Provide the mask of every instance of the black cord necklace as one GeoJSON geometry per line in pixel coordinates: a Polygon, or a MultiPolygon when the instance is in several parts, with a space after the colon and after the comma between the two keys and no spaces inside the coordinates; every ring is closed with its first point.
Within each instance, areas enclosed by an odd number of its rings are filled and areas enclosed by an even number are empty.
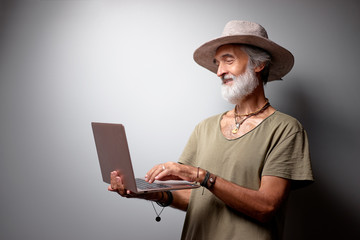
{"type": "Polygon", "coordinates": [[[231,132],[234,134],[236,134],[240,128],[244,121],[251,117],[256,115],[263,111],[270,106],[269,100],[267,99],[266,98],[266,102],[264,106],[254,112],[242,115],[240,115],[237,113],[237,109],[238,105],[235,106],[234,114],[235,122],[235,127],[231,132]],[[246,117],[240,121],[237,121],[238,118],[243,117],[241,116],[246,117]]]}
{"type": "Polygon", "coordinates": [[[151,202],[151,203],[155,212],[157,216],[155,219],[158,223],[159,222],[161,221],[161,217],[160,216],[163,211],[165,207],[163,207],[159,214],[158,214],[154,205],[152,201],[151,202]]]}

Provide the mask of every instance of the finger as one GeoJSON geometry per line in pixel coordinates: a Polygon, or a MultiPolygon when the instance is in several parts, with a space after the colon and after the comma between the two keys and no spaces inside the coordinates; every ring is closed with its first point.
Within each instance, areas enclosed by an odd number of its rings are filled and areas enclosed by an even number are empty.
{"type": "Polygon", "coordinates": [[[116,179],[115,179],[117,175],[117,173],[118,172],[114,171],[110,173],[110,184],[112,189],[116,189],[116,179]]]}
{"type": "Polygon", "coordinates": [[[154,181],[157,177],[158,175],[162,173],[164,175],[165,173],[165,177],[167,175],[168,171],[164,166],[165,165],[159,165],[158,168],[153,171],[151,176],[148,177],[149,184],[150,183],[154,182],[154,181]]]}
{"type": "Polygon", "coordinates": [[[161,165],[155,165],[154,167],[149,170],[145,176],[146,180],[148,178],[152,178],[151,177],[154,173],[159,167],[161,165]]]}
{"type": "Polygon", "coordinates": [[[120,177],[118,175],[115,179],[116,181],[116,189],[118,193],[122,196],[125,196],[126,194],[126,190],[123,185],[120,177]]]}
{"type": "Polygon", "coordinates": [[[148,181],[150,180],[148,179],[151,179],[154,173],[158,168],[159,165],[156,165],[148,171],[145,176],[145,180],[148,181]]]}
{"type": "Polygon", "coordinates": [[[116,177],[115,178],[115,188],[119,190],[119,189],[123,189],[123,186],[121,178],[118,176],[116,177]]]}
{"type": "Polygon", "coordinates": [[[166,180],[167,176],[169,176],[167,169],[166,171],[163,171],[159,173],[159,174],[155,176],[154,180],[166,180]]]}
{"type": "Polygon", "coordinates": [[[129,190],[125,190],[125,194],[124,197],[129,198],[139,197],[138,196],[138,194],[134,193],[129,190]]]}

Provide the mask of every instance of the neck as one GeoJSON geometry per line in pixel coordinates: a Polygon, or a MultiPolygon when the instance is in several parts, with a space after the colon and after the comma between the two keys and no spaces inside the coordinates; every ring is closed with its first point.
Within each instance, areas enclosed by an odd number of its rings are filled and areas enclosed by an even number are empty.
{"type": "Polygon", "coordinates": [[[255,111],[262,107],[266,102],[266,98],[264,93],[263,86],[256,88],[253,93],[241,99],[236,103],[237,109],[237,114],[242,115],[244,115],[255,111]]]}

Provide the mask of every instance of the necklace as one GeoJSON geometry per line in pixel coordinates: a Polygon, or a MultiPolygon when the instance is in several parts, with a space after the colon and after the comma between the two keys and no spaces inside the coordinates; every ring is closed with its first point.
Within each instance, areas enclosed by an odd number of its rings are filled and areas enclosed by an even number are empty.
{"type": "Polygon", "coordinates": [[[234,114],[235,122],[235,127],[232,131],[233,134],[235,134],[239,131],[240,127],[245,121],[246,120],[251,117],[258,114],[263,111],[270,106],[269,100],[267,99],[266,98],[266,103],[259,109],[253,112],[247,114],[239,115],[237,112],[237,107],[238,105],[235,106],[234,114]],[[240,121],[237,121],[238,117],[239,119],[241,117],[246,117],[240,121]]]}
{"type": "Polygon", "coordinates": [[[160,216],[163,211],[165,207],[163,207],[159,214],[158,214],[154,205],[152,201],[151,203],[155,212],[157,216],[155,219],[158,223],[159,222],[161,221],[161,217],[160,216]]]}

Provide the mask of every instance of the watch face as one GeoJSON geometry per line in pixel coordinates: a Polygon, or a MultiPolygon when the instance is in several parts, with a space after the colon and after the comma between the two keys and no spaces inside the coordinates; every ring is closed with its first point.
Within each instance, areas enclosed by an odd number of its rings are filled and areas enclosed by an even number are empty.
{"type": "Polygon", "coordinates": [[[212,184],[214,180],[215,179],[211,178],[209,180],[212,184]]]}

